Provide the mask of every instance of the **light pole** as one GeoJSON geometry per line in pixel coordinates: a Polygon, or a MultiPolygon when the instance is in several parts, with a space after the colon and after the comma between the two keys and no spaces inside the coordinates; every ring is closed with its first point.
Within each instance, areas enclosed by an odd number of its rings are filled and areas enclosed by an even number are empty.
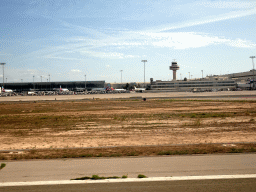
{"type": "Polygon", "coordinates": [[[3,68],[3,88],[4,86],[4,65],[7,63],[0,63],[1,66],[2,64],[3,68]]]}
{"type": "Polygon", "coordinates": [[[34,77],[35,77],[33,74],[33,89],[35,89],[34,77]]]}
{"type": "Polygon", "coordinates": [[[7,82],[7,77],[6,79],[6,84],[7,82]]]}
{"type": "Polygon", "coordinates": [[[203,70],[201,70],[202,74],[202,80],[203,78],[203,70]]]}
{"type": "Polygon", "coordinates": [[[120,70],[121,74],[121,87],[122,85],[122,74],[123,70],[120,70]]]}
{"type": "Polygon", "coordinates": [[[254,63],[253,58],[254,60],[255,56],[250,56],[251,60],[252,58],[253,70],[253,91],[255,87],[254,80],[254,63]]]}
{"type": "Polygon", "coordinates": [[[49,85],[50,89],[49,87],[50,91],[51,89],[50,77],[50,74],[48,75],[49,77],[49,83],[50,87],[49,85]]]}
{"type": "Polygon", "coordinates": [[[41,78],[41,85],[40,92],[42,89],[42,76],[40,76],[41,78]]]}
{"type": "Polygon", "coordinates": [[[140,62],[144,62],[144,88],[146,88],[145,85],[145,64],[147,61],[148,60],[143,60],[140,62]]]}
{"type": "Polygon", "coordinates": [[[86,74],[85,76],[85,92],[86,90],[86,74]]]}
{"type": "Polygon", "coordinates": [[[22,85],[23,79],[21,79],[21,84],[20,89],[21,93],[23,90],[22,89],[22,85]]]}

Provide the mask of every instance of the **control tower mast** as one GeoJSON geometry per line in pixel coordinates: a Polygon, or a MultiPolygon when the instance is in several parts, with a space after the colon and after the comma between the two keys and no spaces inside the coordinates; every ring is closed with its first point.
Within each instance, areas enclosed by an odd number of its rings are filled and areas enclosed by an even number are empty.
{"type": "Polygon", "coordinates": [[[178,66],[176,60],[175,62],[175,58],[172,63],[172,66],[170,66],[170,70],[173,70],[173,80],[176,80],[176,71],[179,70],[180,67],[178,66]]]}

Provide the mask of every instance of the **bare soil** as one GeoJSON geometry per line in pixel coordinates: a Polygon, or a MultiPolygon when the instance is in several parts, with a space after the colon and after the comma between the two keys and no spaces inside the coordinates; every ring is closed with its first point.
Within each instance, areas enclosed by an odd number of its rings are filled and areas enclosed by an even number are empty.
{"type": "Polygon", "coordinates": [[[99,99],[99,100],[61,101],[8,102],[4,103],[0,103],[0,118],[1,122],[0,133],[0,149],[5,151],[28,149],[63,149],[96,147],[151,146],[164,146],[182,144],[190,145],[192,144],[231,143],[242,142],[251,143],[255,142],[256,134],[256,101],[209,101],[175,100],[156,100],[152,99],[147,101],[126,99],[118,100],[99,99]]]}

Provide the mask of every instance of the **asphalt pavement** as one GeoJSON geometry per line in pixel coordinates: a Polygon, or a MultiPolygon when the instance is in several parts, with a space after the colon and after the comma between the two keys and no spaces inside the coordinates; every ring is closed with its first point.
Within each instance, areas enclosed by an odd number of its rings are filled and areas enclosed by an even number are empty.
{"type": "Polygon", "coordinates": [[[90,158],[68,159],[44,160],[2,161],[0,163],[6,163],[6,167],[0,171],[0,182],[11,182],[44,181],[67,180],[87,176],[97,175],[106,177],[111,176],[119,176],[128,175],[128,178],[136,178],[140,174],[146,175],[148,177],[160,177],[183,176],[221,175],[246,174],[256,174],[256,154],[218,154],[216,155],[190,155],[172,156],[150,157],[133,157],[111,158],[90,158]]]}
{"type": "Polygon", "coordinates": [[[248,192],[255,192],[256,186],[256,179],[224,179],[220,180],[202,180],[190,181],[192,180],[184,181],[170,181],[148,182],[141,182],[121,183],[83,184],[59,185],[53,185],[31,186],[24,186],[4,187],[0,187],[0,192],[18,192],[22,191],[31,192],[68,192],[73,191],[78,192],[82,191],[91,192],[118,192],[122,191],[127,192],[139,192],[137,191],[146,192],[197,192],[201,191],[210,192],[239,192],[243,191],[248,192]]]}

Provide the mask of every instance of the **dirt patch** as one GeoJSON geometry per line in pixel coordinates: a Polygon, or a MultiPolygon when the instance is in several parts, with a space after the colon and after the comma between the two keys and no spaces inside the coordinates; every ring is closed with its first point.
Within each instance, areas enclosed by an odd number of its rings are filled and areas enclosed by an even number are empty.
{"type": "Polygon", "coordinates": [[[104,147],[108,146],[113,147],[155,145],[197,144],[222,143],[245,142],[255,142],[256,134],[255,128],[256,122],[256,102],[250,101],[206,101],[174,100],[147,100],[146,102],[141,100],[104,100],[66,101],[17,102],[0,103],[0,118],[1,122],[0,133],[0,146],[1,150],[33,149],[49,149],[99,147],[104,147]]]}

